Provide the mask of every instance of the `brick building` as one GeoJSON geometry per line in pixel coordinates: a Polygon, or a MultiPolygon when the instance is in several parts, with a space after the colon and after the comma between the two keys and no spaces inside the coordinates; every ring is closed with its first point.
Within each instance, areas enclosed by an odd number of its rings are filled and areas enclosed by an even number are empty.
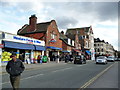
{"type": "Polygon", "coordinates": [[[86,56],[90,58],[88,59],[94,60],[95,59],[94,56],[94,36],[93,31],[91,25],[90,27],[76,28],[67,29],[66,35],[68,35],[66,36],[74,40],[76,39],[78,42],[76,43],[80,43],[76,45],[79,45],[75,47],[77,48],[77,47],[84,53],[85,53],[86,56]],[[82,49],[79,48],[80,46],[81,48],[82,49]],[[77,34],[77,38],[76,36],[77,34]],[[77,39],[78,37],[78,41],[77,39]]]}
{"type": "Polygon", "coordinates": [[[50,57],[50,61],[51,60],[53,59],[51,58],[53,54],[55,55],[59,55],[59,54],[62,50],[62,41],[59,39],[60,37],[59,31],[55,20],[52,20],[48,22],[38,23],[37,22],[37,17],[35,15],[31,15],[31,17],[29,19],[29,25],[27,24],[25,24],[22,28],[18,30],[17,34],[20,35],[33,38],[41,40],[44,40],[45,41],[46,51],[45,53],[50,57]]]}
{"type": "Polygon", "coordinates": [[[60,39],[62,42],[62,52],[65,53],[72,53],[73,48],[74,50],[75,41],[70,39],[71,38],[66,37],[63,31],[60,33],[60,39]]]}

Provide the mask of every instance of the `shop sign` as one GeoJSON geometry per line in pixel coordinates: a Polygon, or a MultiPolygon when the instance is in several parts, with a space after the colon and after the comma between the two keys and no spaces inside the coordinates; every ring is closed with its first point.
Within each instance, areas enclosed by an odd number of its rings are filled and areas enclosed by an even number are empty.
{"type": "Polygon", "coordinates": [[[45,42],[40,40],[35,39],[22,36],[9,34],[7,33],[5,33],[5,39],[2,40],[4,40],[16,42],[25,43],[38,45],[45,46],[45,42]]]}
{"type": "Polygon", "coordinates": [[[13,39],[17,40],[24,41],[31,44],[36,43],[40,44],[41,42],[37,40],[34,40],[26,38],[15,36],[13,36],[13,39]]]}
{"type": "Polygon", "coordinates": [[[2,44],[0,44],[0,48],[4,48],[4,45],[2,44]]]}
{"type": "Polygon", "coordinates": [[[53,44],[57,41],[55,39],[53,39],[49,40],[49,42],[53,44]]]}

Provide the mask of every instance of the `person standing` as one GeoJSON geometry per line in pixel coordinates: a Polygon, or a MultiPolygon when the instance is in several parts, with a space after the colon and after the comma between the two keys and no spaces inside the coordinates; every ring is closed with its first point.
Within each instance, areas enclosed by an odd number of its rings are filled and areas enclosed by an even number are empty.
{"type": "Polygon", "coordinates": [[[37,60],[38,63],[40,63],[41,57],[42,56],[38,55],[37,60]]]}
{"type": "Polygon", "coordinates": [[[10,81],[13,88],[13,90],[17,90],[19,88],[20,78],[21,74],[24,70],[25,68],[21,60],[19,59],[17,59],[17,55],[16,54],[12,54],[14,55],[11,55],[12,60],[8,62],[6,66],[6,70],[10,76],[10,81]]]}

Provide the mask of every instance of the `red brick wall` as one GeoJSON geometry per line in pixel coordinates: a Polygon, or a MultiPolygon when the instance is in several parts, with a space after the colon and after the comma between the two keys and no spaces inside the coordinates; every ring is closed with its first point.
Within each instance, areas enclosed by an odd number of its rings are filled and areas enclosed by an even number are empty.
{"type": "Polygon", "coordinates": [[[47,30],[46,34],[42,33],[38,33],[30,34],[25,35],[25,36],[30,37],[41,40],[44,40],[46,42],[46,46],[51,46],[55,47],[62,48],[62,42],[63,41],[59,40],[60,34],[59,36],[59,32],[55,21],[53,20],[49,26],[47,30]],[[52,30],[57,36],[56,37],[56,42],[52,43],[48,42],[53,38],[51,38],[51,34],[52,30]],[[43,37],[43,38],[42,39],[42,37],[43,37]]]}
{"type": "Polygon", "coordinates": [[[46,38],[46,46],[50,46],[62,48],[62,45],[61,47],[62,43],[60,39],[59,41],[59,32],[55,21],[53,20],[49,26],[47,31],[46,38]],[[51,38],[51,34],[53,31],[56,35],[56,42],[52,43],[48,42],[53,38],[51,38]]]}
{"type": "Polygon", "coordinates": [[[37,39],[42,40],[44,39],[42,37],[46,35],[43,33],[33,33],[35,34],[31,34],[25,35],[25,36],[37,39]]]}

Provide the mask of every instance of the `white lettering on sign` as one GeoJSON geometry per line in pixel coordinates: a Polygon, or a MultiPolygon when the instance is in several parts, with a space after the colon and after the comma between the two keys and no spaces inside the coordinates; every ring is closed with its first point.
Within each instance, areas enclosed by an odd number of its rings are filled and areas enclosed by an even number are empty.
{"type": "Polygon", "coordinates": [[[40,45],[41,42],[37,40],[33,40],[25,38],[14,36],[13,35],[13,39],[24,41],[34,43],[39,43],[40,45]]]}

